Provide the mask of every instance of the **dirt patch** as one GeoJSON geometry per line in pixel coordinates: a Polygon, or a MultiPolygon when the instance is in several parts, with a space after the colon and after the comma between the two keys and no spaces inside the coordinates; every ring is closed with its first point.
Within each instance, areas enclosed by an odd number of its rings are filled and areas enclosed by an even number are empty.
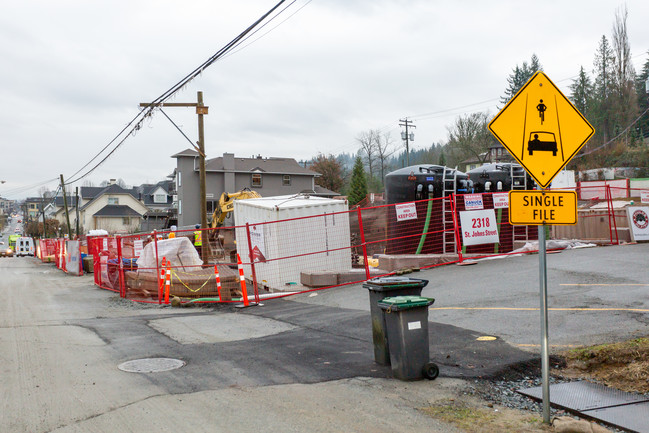
{"type": "Polygon", "coordinates": [[[544,424],[540,415],[535,415],[501,407],[496,407],[492,405],[486,405],[476,401],[449,399],[421,409],[421,411],[436,419],[449,423],[465,431],[479,433],[488,433],[510,431],[535,433],[554,431],[552,427],[544,424]]]}
{"type": "Polygon", "coordinates": [[[560,354],[566,361],[564,368],[553,370],[553,374],[569,378],[577,378],[592,379],[611,387],[628,392],[649,393],[649,338],[643,337],[623,342],[579,348],[566,351],[560,354]]]}

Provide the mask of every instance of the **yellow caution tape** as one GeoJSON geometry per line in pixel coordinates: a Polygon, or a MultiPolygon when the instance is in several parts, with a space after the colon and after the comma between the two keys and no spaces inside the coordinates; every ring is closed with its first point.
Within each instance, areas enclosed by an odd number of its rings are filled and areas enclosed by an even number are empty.
{"type": "MultiPolygon", "coordinates": [[[[172,271],[172,281],[171,281],[173,284],[173,276],[175,276],[180,283],[186,288],[190,291],[195,293],[196,292],[200,291],[214,276],[215,275],[211,274],[210,275],[206,281],[204,282],[202,286],[197,289],[193,289],[183,282],[179,275],[179,273],[173,270],[172,271]]],[[[190,274],[186,273],[184,274],[188,275],[190,274]]]]}

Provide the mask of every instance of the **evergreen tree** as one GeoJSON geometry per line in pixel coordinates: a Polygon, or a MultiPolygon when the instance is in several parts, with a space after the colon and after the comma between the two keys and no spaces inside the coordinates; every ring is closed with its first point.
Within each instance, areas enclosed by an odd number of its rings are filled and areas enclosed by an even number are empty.
{"type": "Polygon", "coordinates": [[[443,150],[442,150],[439,157],[438,164],[438,165],[443,166],[447,165],[446,164],[446,159],[443,150]]]}
{"type": "Polygon", "coordinates": [[[593,86],[589,77],[582,66],[578,76],[570,86],[571,92],[570,98],[575,106],[584,116],[588,117],[589,108],[592,97],[593,86]]]}
{"type": "Polygon", "coordinates": [[[641,118],[637,126],[637,131],[639,136],[645,138],[649,138],[649,70],[649,58],[647,58],[642,69],[642,70],[636,79],[636,93],[640,112],[644,113],[641,118]]]}
{"type": "Polygon", "coordinates": [[[594,72],[595,76],[594,89],[594,95],[591,118],[596,131],[596,135],[598,143],[603,143],[607,141],[611,138],[612,134],[614,111],[612,94],[613,90],[613,69],[614,55],[607,38],[603,35],[595,55],[594,64],[594,72]]]}
{"type": "Polygon", "coordinates": [[[531,58],[530,63],[524,62],[520,68],[517,64],[507,79],[508,84],[503,97],[502,95],[500,102],[504,105],[518,92],[537,71],[542,71],[542,67],[538,58],[534,53],[531,58]]]}
{"type": "Polygon", "coordinates": [[[361,157],[359,155],[356,159],[352,172],[350,187],[348,195],[348,200],[350,205],[354,205],[358,203],[366,197],[368,192],[366,175],[361,157]]]}

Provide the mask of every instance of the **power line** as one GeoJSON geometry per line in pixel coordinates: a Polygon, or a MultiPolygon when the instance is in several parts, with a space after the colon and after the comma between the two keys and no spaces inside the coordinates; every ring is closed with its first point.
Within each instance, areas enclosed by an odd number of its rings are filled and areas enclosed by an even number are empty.
{"type": "MultiPolygon", "coordinates": [[[[281,25],[290,19],[299,12],[305,7],[313,1],[311,0],[307,0],[307,2],[299,8],[293,13],[279,23],[249,43],[237,49],[232,51],[222,58],[226,58],[239,52],[261,39],[281,25]]],[[[288,5],[274,17],[272,18],[262,26],[243,40],[242,43],[251,37],[256,33],[262,29],[273,20],[286,9],[288,9],[296,0],[288,5]]]]}
{"type": "MultiPolygon", "coordinates": [[[[263,15],[231,41],[169,89],[151,102],[151,104],[143,109],[105,146],[87,163],[79,170],[72,175],[66,184],[72,184],[84,178],[90,174],[106,161],[126,140],[129,136],[137,132],[142,126],[143,121],[148,117],[151,117],[156,106],[168,99],[187,85],[215,62],[239,45],[254,33],[250,33],[277,10],[286,0],[280,0],[277,4],[263,15]],[[104,156],[98,163],[81,175],[78,175],[94,161],[100,157],[108,148],[117,142],[113,149],[104,156]],[[128,133],[124,134],[128,129],[128,133]]],[[[272,21],[298,0],[294,0],[269,20],[272,21]]]]}
{"type": "Polygon", "coordinates": [[[580,158],[587,155],[591,154],[599,150],[612,143],[627,132],[628,132],[631,127],[641,120],[642,117],[649,112],[649,108],[648,108],[643,112],[631,123],[622,131],[617,135],[601,145],[587,152],[581,153],[573,158],[574,159],[580,158]]]}
{"type": "Polygon", "coordinates": [[[54,182],[59,180],[57,178],[53,178],[29,185],[6,190],[2,192],[2,195],[6,195],[8,197],[22,193],[54,182]]]}

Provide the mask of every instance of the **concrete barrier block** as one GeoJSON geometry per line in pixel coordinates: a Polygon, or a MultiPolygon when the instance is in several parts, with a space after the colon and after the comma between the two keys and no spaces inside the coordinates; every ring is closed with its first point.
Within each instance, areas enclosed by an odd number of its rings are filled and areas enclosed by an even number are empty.
{"type": "Polygon", "coordinates": [[[300,275],[301,284],[308,287],[320,287],[333,286],[337,284],[337,273],[330,271],[303,271],[300,275]]]}

